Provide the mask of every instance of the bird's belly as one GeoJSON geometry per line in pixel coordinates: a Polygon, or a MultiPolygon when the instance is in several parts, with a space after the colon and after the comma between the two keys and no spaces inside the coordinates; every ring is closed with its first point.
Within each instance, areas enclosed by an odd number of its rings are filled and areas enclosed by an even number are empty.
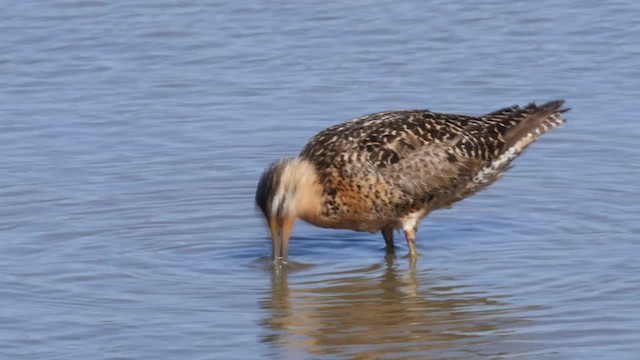
{"type": "Polygon", "coordinates": [[[340,217],[338,216],[324,217],[320,216],[320,217],[307,218],[303,217],[302,220],[313,225],[324,228],[341,229],[345,229],[364,232],[376,232],[388,227],[395,222],[391,219],[382,217],[370,217],[364,218],[360,217],[356,218],[347,216],[340,217]]]}

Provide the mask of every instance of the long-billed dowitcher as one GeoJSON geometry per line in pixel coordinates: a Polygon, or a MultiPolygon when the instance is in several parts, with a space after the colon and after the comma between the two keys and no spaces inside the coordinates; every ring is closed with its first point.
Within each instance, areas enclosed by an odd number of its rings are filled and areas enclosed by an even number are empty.
{"type": "Polygon", "coordinates": [[[393,229],[402,229],[407,241],[411,257],[417,256],[415,243],[416,231],[421,220],[433,210],[444,208],[485,188],[501,177],[515,158],[542,134],[565,123],[560,115],[569,109],[562,109],[563,99],[539,105],[532,103],[524,107],[512,106],[479,117],[438,113],[425,110],[407,110],[382,112],[364,116],[327,128],[310,139],[297,158],[279,160],[268,166],[260,178],[256,193],[256,202],[266,217],[271,233],[274,261],[286,261],[289,239],[294,222],[298,218],[320,227],[372,232],[381,231],[388,250],[394,249],[393,229]]]}

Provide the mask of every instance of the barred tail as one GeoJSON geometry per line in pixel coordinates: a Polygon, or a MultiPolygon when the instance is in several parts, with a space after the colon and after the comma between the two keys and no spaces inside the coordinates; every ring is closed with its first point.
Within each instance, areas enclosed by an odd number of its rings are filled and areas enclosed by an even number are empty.
{"type": "Polygon", "coordinates": [[[555,100],[539,106],[531,104],[522,110],[534,111],[525,117],[515,126],[504,135],[504,139],[506,144],[505,148],[507,151],[513,147],[517,148],[519,153],[543,134],[552,129],[563,125],[565,121],[562,117],[562,113],[568,111],[568,108],[560,109],[565,100],[555,100]]]}
{"type": "Polygon", "coordinates": [[[520,116],[523,117],[517,124],[506,132],[503,137],[505,142],[504,151],[490,163],[484,167],[474,176],[473,180],[468,187],[474,192],[489,185],[501,177],[508,168],[510,163],[528,147],[532,143],[543,134],[550,130],[563,125],[565,121],[561,115],[571,109],[561,107],[565,100],[555,100],[539,106],[532,104],[516,111],[523,111],[519,114],[514,114],[514,117],[520,116]]]}

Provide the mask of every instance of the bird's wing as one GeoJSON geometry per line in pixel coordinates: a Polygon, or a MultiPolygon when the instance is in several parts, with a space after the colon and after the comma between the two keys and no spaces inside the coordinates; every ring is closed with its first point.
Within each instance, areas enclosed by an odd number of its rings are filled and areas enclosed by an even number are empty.
{"type": "Polygon", "coordinates": [[[480,118],[436,113],[425,110],[402,110],[372,114],[330,127],[313,137],[299,155],[312,161],[321,172],[337,170],[379,175],[387,182],[409,193],[418,195],[437,189],[450,186],[451,182],[477,168],[479,162],[473,159],[462,159],[455,151],[455,145],[466,127],[480,122],[480,118]]]}
{"type": "Polygon", "coordinates": [[[429,113],[425,118],[427,126],[449,134],[440,141],[436,138],[421,142],[415,140],[416,136],[415,131],[401,132],[394,140],[387,143],[384,148],[396,150],[398,160],[392,164],[382,164],[379,171],[390,181],[414,196],[422,196],[454,187],[461,193],[456,196],[467,196],[484,188],[502,175],[512,160],[543,133],[564,123],[561,114],[569,109],[559,109],[564,101],[558,100],[538,106],[532,103],[524,107],[515,106],[499,110],[480,117],[471,117],[455,115],[429,113]],[[410,142],[417,145],[413,148],[404,148],[397,143],[410,142]]]}
{"type": "Polygon", "coordinates": [[[413,110],[391,111],[367,115],[329,128],[312,137],[299,155],[312,161],[320,172],[343,171],[379,175],[384,181],[414,196],[419,197],[468,182],[484,168],[488,166],[509,148],[515,145],[519,139],[543,128],[534,137],[562,122],[559,116],[562,100],[538,106],[532,104],[522,107],[515,106],[499,110],[480,117],[437,113],[426,110],[413,110]]]}

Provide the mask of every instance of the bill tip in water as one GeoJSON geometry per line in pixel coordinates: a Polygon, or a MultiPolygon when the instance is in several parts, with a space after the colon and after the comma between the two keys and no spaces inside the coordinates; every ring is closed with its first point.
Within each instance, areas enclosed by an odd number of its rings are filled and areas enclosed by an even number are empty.
{"type": "Polygon", "coordinates": [[[274,268],[274,269],[278,270],[287,264],[287,261],[282,257],[277,257],[273,258],[272,262],[271,262],[274,268]]]}

